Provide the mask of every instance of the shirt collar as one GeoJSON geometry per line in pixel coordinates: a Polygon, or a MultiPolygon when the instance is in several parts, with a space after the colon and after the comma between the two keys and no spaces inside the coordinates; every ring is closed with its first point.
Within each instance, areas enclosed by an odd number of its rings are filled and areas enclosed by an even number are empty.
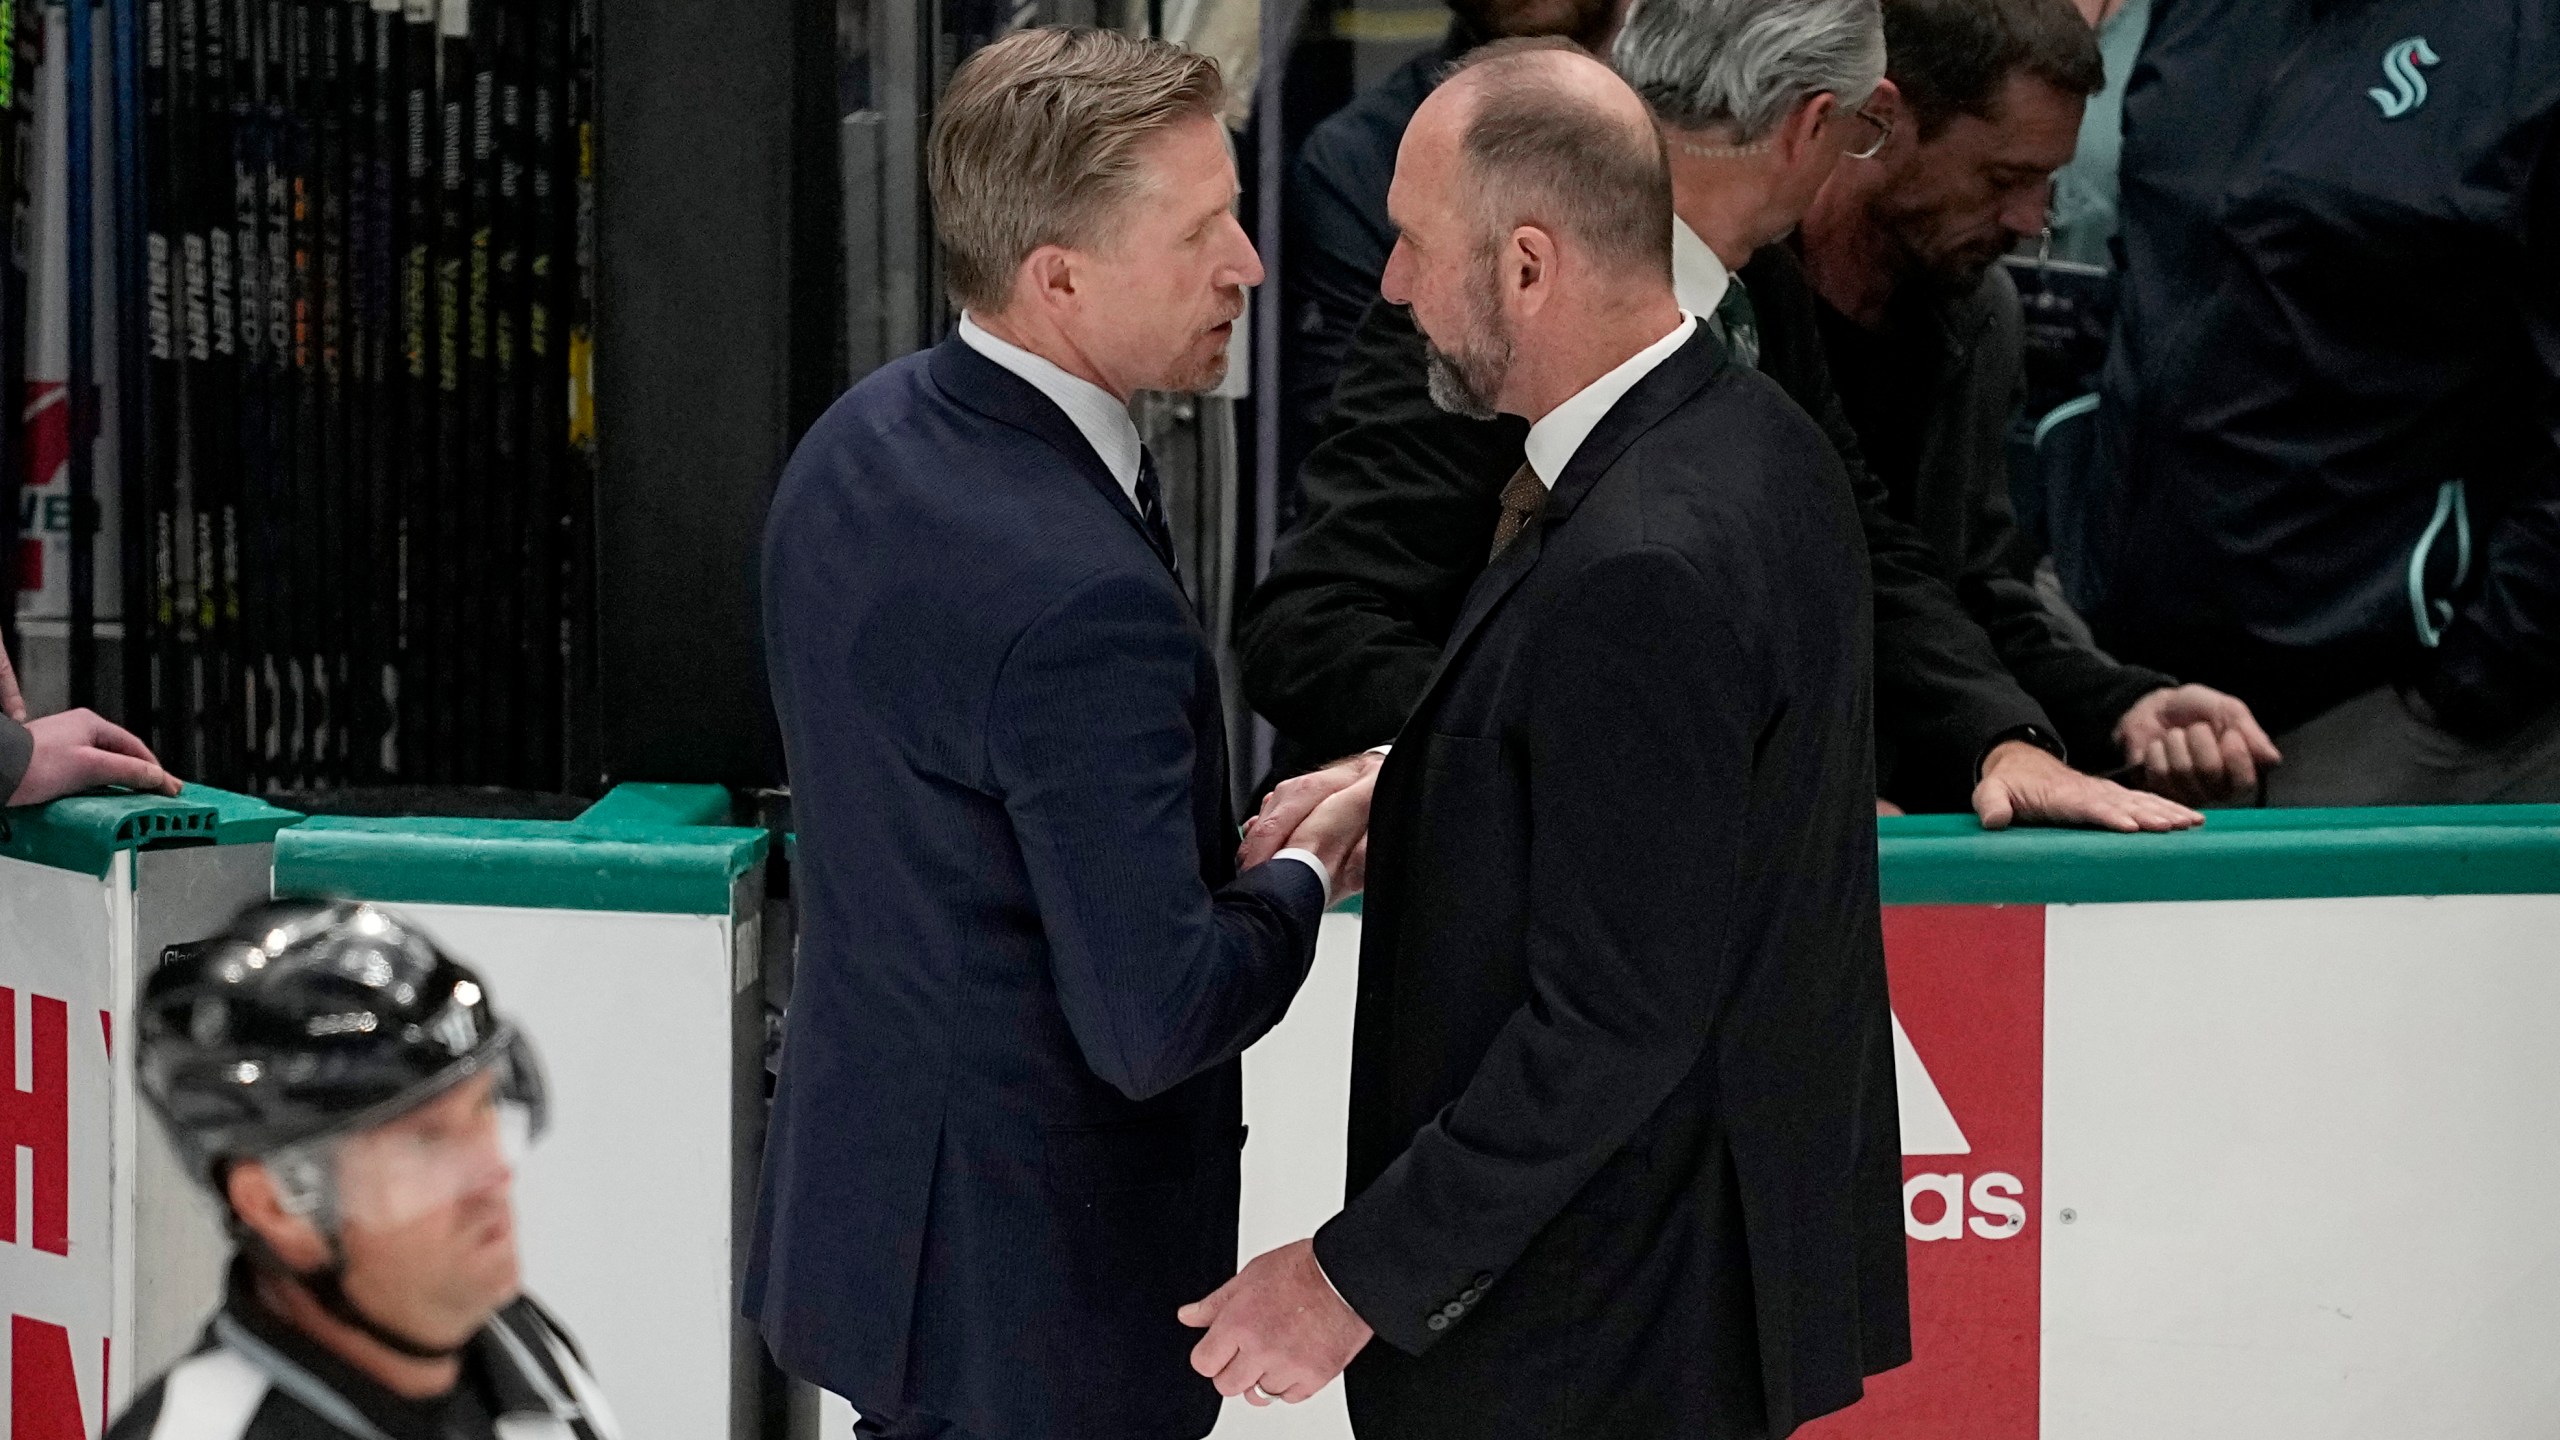
{"type": "Polygon", "coordinates": [[[1531,426],[1525,444],[1527,463],[1550,490],[1595,427],[1633,387],[1684,345],[1697,329],[1698,317],[1684,309],[1683,319],[1673,329],[1573,395],[1531,426]]]}
{"type": "Polygon", "coordinates": [[[979,325],[964,310],[957,328],[958,337],[974,351],[1026,381],[1056,405],[1082,434],[1106,469],[1135,504],[1143,441],[1125,405],[1103,388],[1071,373],[1046,358],[999,338],[979,325]]]}
{"type": "Polygon", "coordinates": [[[1672,266],[1675,297],[1680,307],[1698,317],[1714,317],[1731,283],[1731,274],[1715,251],[1702,240],[1686,222],[1675,217],[1672,238],[1672,266]]]}

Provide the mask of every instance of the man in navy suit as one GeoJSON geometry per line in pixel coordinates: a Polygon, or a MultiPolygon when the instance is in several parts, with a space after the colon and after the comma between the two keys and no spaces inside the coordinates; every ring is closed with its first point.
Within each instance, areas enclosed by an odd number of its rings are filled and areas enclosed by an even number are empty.
{"type": "Polygon", "coordinates": [[[1307,973],[1327,898],[1358,888],[1371,759],[1270,860],[1238,875],[1221,699],[1209,641],[1180,573],[1155,475],[1125,406],[1137,389],[1205,390],[1222,376],[1232,327],[1263,268],[1238,225],[1215,64],[1176,47],[1103,32],[1045,28],[984,49],[957,72],[931,138],[931,188],[959,333],[864,380],[811,430],[771,508],[765,566],[768,649],[795,794],[802,945],[744,1302],[785,1369],[852,1400],[864,1435],[999,1440],[1192,1440],[1213,1428],[1220,1396],[1190,1368],[1177,1308],[1234,1274],[1242,1141],[1239,1053],[1280,1018],[1307,973]]]}

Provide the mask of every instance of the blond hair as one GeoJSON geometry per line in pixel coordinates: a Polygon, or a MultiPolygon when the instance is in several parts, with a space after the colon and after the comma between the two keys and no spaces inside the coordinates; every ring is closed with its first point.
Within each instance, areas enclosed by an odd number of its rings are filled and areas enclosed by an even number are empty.
{"type": "Polygon", "coordinates": [[[1011,300],[1015,275],[1025,258],[1043,245],[1090,246],[1112,212],[1142,186],[1136,155],[1149,139],[1187,120],[1215,117],[1224,95],[1216,61],[1171,43],[1083,27],[1044,27],[1011,34],[974,54],[956,72],[936,116],[929,145],[929,185],[947,289],[957,305],[984,313],[1000,312],[1011,300]]]}

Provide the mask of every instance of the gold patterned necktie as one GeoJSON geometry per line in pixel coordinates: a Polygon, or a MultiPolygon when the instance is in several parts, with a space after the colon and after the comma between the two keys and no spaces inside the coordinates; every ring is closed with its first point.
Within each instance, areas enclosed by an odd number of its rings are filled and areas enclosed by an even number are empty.
{"type": "Polygon", "coordinates": [[[1488,561],[1496,560],[1541,513],[1549,495],[1549,490],[1531,466],[1524,463],[1508,481],[1500,497],[1501,509],[1488,561]]]}

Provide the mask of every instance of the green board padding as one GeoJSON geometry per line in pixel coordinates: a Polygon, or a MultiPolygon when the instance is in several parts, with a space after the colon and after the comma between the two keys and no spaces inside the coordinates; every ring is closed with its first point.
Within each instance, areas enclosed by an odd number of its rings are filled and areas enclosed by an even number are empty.
{"type": "MultiPolygon", "coordinates": [[[[1989,833],[1971,816],[1940,815],[1890,818],[1878,822],[1882,898],[1887,905],[2115,903],[2403,895],[2560,894],[2560,805],[2211,811],[2206,826],[2185,832],[2133,835],[2030,827],[1989,833]]],[[[1335,908],[1359,914],[1357,898],[1335,908]]]]}
{"type": "Polygon", "coordinates": [[[732,796],[724,786],[705,784],[630,783],[620,784],[577,818],[581,825],[704,826],[727,826],[734,819],[732,796]]]}
{"type": "Polygon", "coordinates": [[[726,827],[464,819],[315,817],[278,837],[274,883],[278,895],[358,898],[377,901],[718,915],[731,913],[735,880],[762,862],[770,841],[764,830],[726,827]]]}
{"type": "Polygon", "coordinates": [[[2212,811],[2205,826],[2185,832],[2138,835],[2045,829],[1985,832],[1968,816],[1888,818],[1879,824],[1883,898],[1887,904],[1976,903],[2099,903],[2367,896],[2560,893],[2560,805],[2334,810],[2212,811]]]}
{"type": "Polygon", "coordinates": [[[254,797],[188,784],[177,797],[117,792],[73,795],[44,806],[0,810],[0,856],[101,877],[106,876],[116,852],[165,845],[266,843],[302,817],[254,797]]]}

